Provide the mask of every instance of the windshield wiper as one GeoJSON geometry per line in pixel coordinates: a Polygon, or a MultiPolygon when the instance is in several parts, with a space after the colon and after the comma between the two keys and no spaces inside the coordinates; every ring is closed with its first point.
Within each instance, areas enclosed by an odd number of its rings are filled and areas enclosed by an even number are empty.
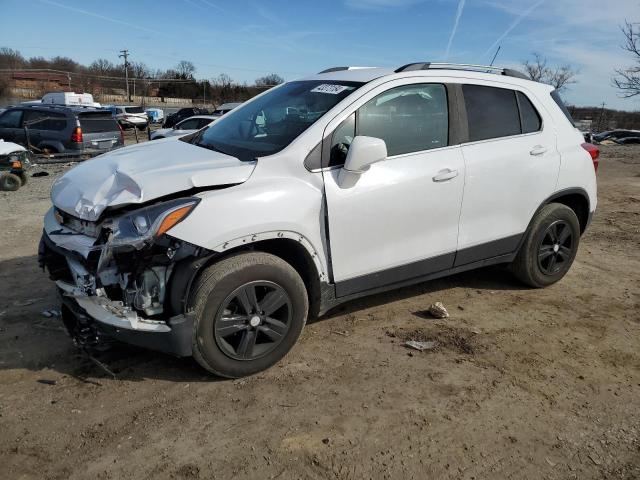
{"type": "Polygon", "coordinates": [[[227,152],[226,152],[212,144],[198,143],[193,143],[197,146],[214,151],[221,153],[225,155],[234,156],[227,152]]]}

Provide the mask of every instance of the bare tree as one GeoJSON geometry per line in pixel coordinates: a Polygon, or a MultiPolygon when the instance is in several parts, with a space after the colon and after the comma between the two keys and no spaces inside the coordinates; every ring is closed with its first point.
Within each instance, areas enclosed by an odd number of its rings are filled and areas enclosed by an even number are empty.
{"type": "Polygon", "coordinates": [[[25,59],[19,51],[10,48],[2,47],[0,50],[0,68],[9,69],[16,69],[23,68],[25,63],[25,59]]]}
{"type": "Polygon", "coordinates": [[[565,90],[570,85],[576,83],[575,77],[577,73],[571,66],[567,64],[549,68],[547,59],[538,53],[533,53],[534,57],[532,61],[527,60],[523,62],[525,72],[529,78],[535,81],[549,84],[559,91],[565,90]]]}
{"type": "Polygon", "coordinates": [[[189,61],[183,60],[178,63],[175,69],[179,78],[183,79],[190,80],[194,79],[194,74],[196,69],[193,63],[189,61]]]}
{"type": "Polygon", "coordinates": [[[37,56],[35,57],[31,57],[28,61],[29,68],[49,68],[49,60],[48,60],[41,56],[37,56]]]}
{"type": "Polygon", "coordinates": [[[112,75],[118,68],[110,61],[106,59],[98,59],[93,62],[88,66],[89,71],[97,75],[101,75],[106,76],[112,75]]]}
{"type": "Polygon", "coordinates": [[[234,82],[232,78],[227,74],[225,73],[220,73],[217,78],[212,79],[212,85],[222,88],[230,88],[231,86],[234,82]]]}
{"type": "Polygon", "coordinates": [[[150,70],[148,66],[143,62],[130,62],[130,70],[132,78],[146,78],[150,76],[150,70]]]}
{"type": "Polygon", "coordinates": [[[68,57],[57,56],[50,59],[50,66],[49,68],[62,71],[69,72],[76,72],[80,68],[80,64],[68,57]]]}
{"type": "Polygon", "coordinates": [[[284,82],[284,78],[277,74],[273,73],[257,78],[255,81],[255,85],[259,87],[272,86],[278,85],[284,82]]]}
{"type": "Polygon", "coordinates": [[[538,53],[533,53],[534,59],[533,61],[526,60],[522,63],[526,74],[531,80],[538,82],[542,82],[546,75],[548,70],[547,65],[547,60],[538,53]]]}
{"type": "Polygon", "coordinates": [[[625,69],[620,69],[616,70],[617,76],[613,78],[613,84],[620,91],[622,98],[629,98],[640,95],[640,29],[637,25],[627,21],[621,29],[625,37],[625,43],[622,48],[633,55],[636,65],[625,69]]]}

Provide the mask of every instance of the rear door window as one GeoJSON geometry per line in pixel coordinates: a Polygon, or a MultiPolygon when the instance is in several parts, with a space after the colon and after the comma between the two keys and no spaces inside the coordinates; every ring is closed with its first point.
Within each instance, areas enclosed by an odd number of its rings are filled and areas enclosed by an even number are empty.
{"type": "Polygon", "coordinates": [[[118,132],[119,130],[118,124],[110,112],[107,111],[103,112],[88,112],[79,114],[78,118],[81,127],[84,133],[118,132]]]}
{"type": "Polygon", "coordinates": [[[466,106],[469,130],[469,138],[471,142],[521,134],[519,111],[514,90],[492,87],[467,84],[462,86],[466,106]]]}
{"type": "Polygon", "coordinates": [[[540,131],[542,124],[540,116],[535,107],[524,93],[518,91],[517,94],[518,102],[520,110],[522,133],[530,133],[540,131]]]}
{"type": "Polygon", "coordinates": [[[145,113],[143,112],[145,111],[141,108],[143,107],[125,107],[125,109],[126,113],[137,114],[145,113]]]}
{"type": "Polygon", "coordinates": [[[24,117],[24,122],[28,127],[29,129],[36,130],[40,130],[61,131],[65,129],[67,125],[66,115],[58,112],[32,111],[26,111],[24,117]]]}
{"type": "Polygon", "coordinates": [[[197,128],[199,129],[204,127],[210,124],[212,120],[213,119],[201,119],[199,120],[197,128]]]}
{"type": "Polygon", "coordinates": [[[187,130],[198,129],[199,121],[199,119],[188,119],[178,124],[177,129],[183,130],[187,130]]]}
{"type": "Polygon", "coordinates": [[[0,115],[0,128],[20,128],[23,114],[22,110],[11,110],[13,111],[8,111],[0,115]]]}

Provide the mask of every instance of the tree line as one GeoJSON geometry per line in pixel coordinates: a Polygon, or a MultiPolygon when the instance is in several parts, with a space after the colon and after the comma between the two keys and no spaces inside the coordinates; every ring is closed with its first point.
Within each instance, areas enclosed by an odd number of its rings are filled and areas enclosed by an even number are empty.
{"type": "MultiPolygon", "coordinates": [[[[256,78],[252,85],[235,81],[232,77],[225,73],[209,79],[196,79],[196,66],[191,61],[181,60],[173,67],[166,69],[153,69],[141,61],[129,61],[127,71],[131,89],[135,89],[137,95],[148,95],[152,92],[163,97],[178,97],[217,103],[236,100],[245,100],[269,87],[283,83],[284,79],[279,75],[274,73],[256,78]]],[[[71,73],[71,84],[75,89],[97,93],[114,93],[125,89],[125,63],[116,63],[104,58],[97,59],[88,65],[84,65],[68,57],[56,56],[48,59],[41,56],[26,58],[18,50],[2,47],[0,51],[0,70],[22,70],[45,69],[71,73]]],[[[0,96],[9,84],[8,75],[0,75],[0,96]]]]}

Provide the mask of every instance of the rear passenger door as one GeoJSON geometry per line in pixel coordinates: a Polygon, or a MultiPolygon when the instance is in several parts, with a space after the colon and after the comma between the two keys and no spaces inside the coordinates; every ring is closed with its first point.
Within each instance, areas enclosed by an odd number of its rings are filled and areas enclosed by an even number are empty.
{"type": "Polygon", "coordinates": [[[541,203],[554,192],[559,172],[560,159],[556,146],[556,136],[551,120],[540,103],[532,96],[523,91],[484,85],[464,84],[462,88],[468,123],[468,142],[461,147],[466,167],[464,195],[460,219],[459,248],[454,265],[458,266],[510,253],[515,251],[534,213],[541,203]]]}
{"type": "Polygon", "coordinates": [[[60,134],[66,127],[66,115],[62,113],[49,111],[27,110],[24,114],[23,125],[28,126],[29,140],[32,145],[39,147],[42,142],[47,140],[54,141],[59,141],[60,134]]]}

